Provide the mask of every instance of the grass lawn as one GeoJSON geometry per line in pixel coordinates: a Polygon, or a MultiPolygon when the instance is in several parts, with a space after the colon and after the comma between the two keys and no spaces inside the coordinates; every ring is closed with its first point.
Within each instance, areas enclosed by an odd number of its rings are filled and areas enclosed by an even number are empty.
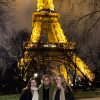
{"type": "MultiPolygon", "coordinates": [[[[80,91],[82,92],[75,92],[75,95],[74,93],[76,100],[84,98],[89,98],[100,97],[100,91],[96,91],[94,92],[90,91],[84,92],[80,91]]],[[[20,94],[16,94],[12,95],[0,95],[0,100],[19,100],[19,98],[20,94]]]]}
{"type": "Polygon", "coordinates": [[[0,100],[19,100],[19,96],[21,96],[19,94],[16,94],[12,95],[4,95],[0,96],[0,100]]]}
{"type": "Polygon", "coordinates": [[[86,91],[88,92],[78,92],[74,93],[76,99],[89,98],[91,98],[100,97],[100,91],[94,91],[96,92],[90,91],[86,91]]]}

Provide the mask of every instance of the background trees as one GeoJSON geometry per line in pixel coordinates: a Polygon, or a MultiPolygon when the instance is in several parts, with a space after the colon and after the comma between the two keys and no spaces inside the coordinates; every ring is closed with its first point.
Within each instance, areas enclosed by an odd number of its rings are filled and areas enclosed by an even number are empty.
{"type": "MultiPolygon", "coordinates": [[[[70,41],[76,41],[77,55],[85,61],[90,68],[96,73],[98,73],[98,77],[96,78],[99,78],[100,72],[99,73],[100,65],[100,39],[99,41],[100,36],[99,31],[100,33],[100,0],[54,0],[55,10],[59,13],[61,14],[60,21],[62,28],[64,31],[64,32],[70,41]]],[[[0,0],[0,81],[4,78],[1,78],[5,75],[7,76],[10,71],[9,68],[12,70],[16,70],[12,68],[17,68],[11,66],[16,66],[16,64],[18,60],[22,56],[23,52],[23,41],[26,41],[30,35],[31,33],[31,21],[32,11],[35,11],[36,7],[36,1],[34,0],[0,0]]],[[[14,73],[17,71],[13,71],[14,73]]]]}

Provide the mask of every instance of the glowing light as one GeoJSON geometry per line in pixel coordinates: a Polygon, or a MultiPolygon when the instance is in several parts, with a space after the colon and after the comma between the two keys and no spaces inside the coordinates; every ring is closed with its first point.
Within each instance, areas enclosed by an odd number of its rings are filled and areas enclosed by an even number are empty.
{"type": "Polygon", "coordinates": [[[84,73],[84,74],[88,79],[92,81],[93,80],[95,76],[85,63],[78,57],[77,58],[74,54],[73,58],[73,62],[76,63],[77,67],[79,68],[82,73],[84,73]]]}
{"type": "Polygon", "coordinates": [[[60,24],[58,23],[53,23],[53,25],[55,32],[56,35],[59,43],[67,43],[67,40],[62,29],[61,28],[60,24]]]}
{"type": "Polygon", "coordinates": [[[58,47],[57,46],[53,44],[49,44],[49,47],[56,48],[54,47],[58,47]]]}
{"type": "MultiPolygon", "coordinates": [[[[34,48],[34,47],[36,48],[38,44],[39,41],[40,43],[42,37],[40,36],[46,36],[48,40],[47,41],[48,44],[44,44],[43,47],[48,47],[55,48],[57,47],[56,43],[59,44],[66,44],[65,46],[63,45],[64,48],[69,47],[73,49],[75,44],[74,44],[70,42],[70,44],[68,44],[67,39],[67,37],[65,36],[63,31],[60,25],[58,20],[59,16],[59,14],[54,12],[53,13],[51,12],[46,12],[47,9],[52,10],[54,10],[53,0],[36,0],[38,1],[37,10],[38,12],[33,13],[32,18],[32,32],[30,40],[26,48],[34,48]],[[40,11],[43,10],[44,10],[45,8],[45,11],[40,11]]],[[[82,77],[84,77],[84,75],[90,80],[92,81],[94,79],[94,75],[85,63],[78,57],[77,58],[75,54],[73,57],[73,59],[72,57],[74,64],[75,62],[78,68],[76,68],[76,73],[82,77]]],[[[22,70],[24,68],[26,72],[28,66],[29,66],[29,64],[32,60],[32,54],[35,54],[32,52],[31,56],[29,51],[27,51],[24,53],[24,57],[22,58],[21,59],[18,63],[18,67],[22,70]]],[[[65,79],[71,84],[71,80],[69,75],[68,74],[64,65],[62,65],[61,64],[59,72],[58,70],[57,72],[56,66],[54,69],[51,70],[57,74],[59,73],[64,75],[65,79]]],[[[34,77],[38,77],[38,73],[34,73],[34,77]]],[[[74,69],[74,66],[71,65],[72,69],[74,69]]],[[[26,75],[28,73],[25,73],[25,74],[26,75]]],[[[80,78],[79,79],[80,81],[80,78]]]]}
{"type": "Polygon", "coordinates": [[[42,23],[40,22],[35,22],[34,24],[34,28],[33,28],[31,37],[30,41],[33,43],[35,43],[39,41],[40,37],[41,27],[42,23]]]}
{"type": "Polygon", "coordinates": [[[50,47],[55,48],[58,47],[54,44],[44,44],[43,47],[50,47]]]}
{"type": "Polygon", "coordinates": [[[37,0],[38,4],[37,5],[37,11],[43,10],[46,9],[54,10],[53,0],[37,0]]]}
{"type": "Polygon", "coordinates": [[[48,47],[48,44],[46,45],[46,44],[42,46],[44,47],[48,47]]]}
{"type": "Polygon", "coordinates": [[[34,73],[34,77],[38,77],[38,73],[34,73]]]}
{"type": "Polygon", "coordinates": [[[32,34],[30,39],[30,43],[35,43],[39,42],[39,41],[41,37],[41,35],[49,37],[48,38],[48,42],[53,43],[67,43],[67,41],[66,36],[65,36],[63,31],[58,21],[59,14],[55,13],[48,13],[48,16],[44,16],[46,15],[46,12],[36,12],[34,13],[33,14],[33,18],[32,25],[33,29],[32,30],[32,34]]]}

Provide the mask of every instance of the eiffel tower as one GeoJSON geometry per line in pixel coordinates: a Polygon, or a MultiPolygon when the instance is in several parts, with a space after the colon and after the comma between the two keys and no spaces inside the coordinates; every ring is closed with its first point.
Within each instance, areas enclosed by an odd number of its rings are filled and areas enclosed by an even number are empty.
{"type": "Polygon", "coordinates": [[[85,62],[80,59],[77,55],[75,55],[76,48],[75,47],[75,42],[68,41],[68,39],[65,35],[63,31],[59,22],[59,18],[60,16],[59,14],[55,12],[53,2],[53,0],[36,0],[38,1],[37,6],[37,11],[32,13],[32,33],[30,39],[28,43],[25,47],[25,51],[23,56],[18,63],[18,67],[21,71],[22,72],[22,76],[28,78],[34,75],[32,74],[37,71],[38,73],[42,75],[45,73],[49,73],[49,71],[51,71],[57,74],[59,73],[64,75],[64,76],[67,81],[70,80],[70,74],[74,74],[72,76],[76,75],[82,77],[80,78],[85,78],[91,81],[93,80],[95,75],[92,72],[89,68],[85,63],[85,62]],[[61,65],[59,66],[61,67],[57,67],[57,64],[61,65]],[[52,67],[49,66],[51,65],[52,67]]]}

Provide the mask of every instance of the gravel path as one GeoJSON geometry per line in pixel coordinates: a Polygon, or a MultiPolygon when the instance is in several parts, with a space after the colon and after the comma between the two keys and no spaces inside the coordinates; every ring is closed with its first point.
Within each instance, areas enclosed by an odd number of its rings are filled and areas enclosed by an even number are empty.
{"type": "Polygon", "coordinates": [[[78,100],[100,100],[100,97],[96,97],[98,98],[92,98],[80,99],[78,100]]]}

